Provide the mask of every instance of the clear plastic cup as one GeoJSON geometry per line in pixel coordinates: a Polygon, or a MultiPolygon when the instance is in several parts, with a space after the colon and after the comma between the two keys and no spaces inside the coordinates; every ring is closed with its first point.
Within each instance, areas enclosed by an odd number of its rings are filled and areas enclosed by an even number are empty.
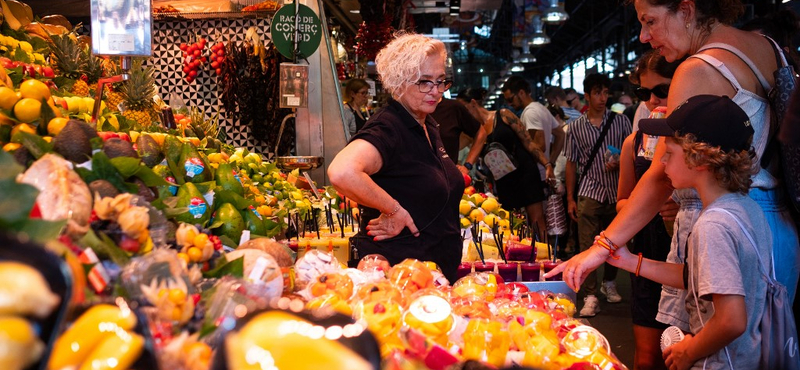
{"type": "Polygon", "coordinates": [[[521,275],[521,281],[540,281],[540,264],[531,262],[520,263],[521,275]]]}

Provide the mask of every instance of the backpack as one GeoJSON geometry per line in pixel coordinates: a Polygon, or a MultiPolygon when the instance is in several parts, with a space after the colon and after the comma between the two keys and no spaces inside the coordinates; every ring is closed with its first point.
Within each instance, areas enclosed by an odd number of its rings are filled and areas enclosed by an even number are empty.
{"type": "Polygon", "coordinates": [[[757,255],[759,268],[763,277],[767,283],[766,297],[764,310],[759,327],[761,332],[761,349],[759,369],[772,369],[795,370],[800,369],[800,353],[798,353],[798,336],[794,315],[792,311],[792,303],[789,299],[786,287],[775,279],[774,258],[769,258],[772,265],[772,276],[766,272],[762,258],[751,235],[745,228],[739,218],[728,211],[720,208],[709,208],[706,212],[713,211],[726,214],[735,220],[747,238],[757,255]]]}
{"type": "Polygon", "coordinates": [[[499,142],[495,141],[494,139],[498,121],[501,120],[500,112],[495,113],[494,128],[491,137],[488,139],[489,141],[484,151],[482,161],[486,168],[490,170],[493,178],[497,180],[516,170],[518,165],[512,154],[508,150],[508,149],[499,142]]]}

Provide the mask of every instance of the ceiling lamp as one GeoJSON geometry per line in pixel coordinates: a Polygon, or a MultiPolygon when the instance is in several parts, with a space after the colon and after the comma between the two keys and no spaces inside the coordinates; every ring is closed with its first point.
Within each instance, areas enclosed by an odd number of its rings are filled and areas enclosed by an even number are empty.
{"type": "Polygon", "coordinates": [[[569,19],[569,15],[565,10],[562,4],[560,4],[558,0],[550,0],[550,6],[545,10],[543,18],[544,22],[549,23],[561,23],[569,19]]]}
{"type": "Polygon", "coordinates": [[[533,22],[534,32],[530,39],[528,43],[529,46],[534,46],[536,47],[545,45],[550,43],[550,39],[544,31],[544,24],[539,16],[534,16],[533,22]]]}
{"type": "Polygon", "coordinates": [[[523,64],[519,62],[515,61],[510,65],[509,69],[512,73],[523,72],[525,71],[525,68],[523,64]]]}
{"type": "Polygon", "coordinates": [[[530,53],[528,46],[529,42],[525,41],[523,43],[523,49],[524,53],[515,58],[515,62],[516,61],[520,63],[532,63],[536,62],[536,58],[530,53]]]}

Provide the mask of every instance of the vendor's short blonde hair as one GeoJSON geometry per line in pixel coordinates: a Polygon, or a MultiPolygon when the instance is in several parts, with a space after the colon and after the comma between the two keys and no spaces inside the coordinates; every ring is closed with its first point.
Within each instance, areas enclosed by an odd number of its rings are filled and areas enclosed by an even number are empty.
{"type": "Polygon", "coordinates": [[[446,49],[442,41],[418,34],[401,32],[395,35],[395,39],[390,42],[377,54],[376,61],[377,70],[384,88],[395,97],[399,97],[401,90],[408,84],[416,83],[421,77],[420,66],[427,57],[438,54],[446,59],[446,49]]]}

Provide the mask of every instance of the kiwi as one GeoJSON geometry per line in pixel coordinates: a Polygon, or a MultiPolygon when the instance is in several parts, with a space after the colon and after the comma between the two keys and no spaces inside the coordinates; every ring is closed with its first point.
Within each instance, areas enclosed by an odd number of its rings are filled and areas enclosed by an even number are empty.
{"type": "Polygon", "coordinates": [[[136,185],[138,189],[137,194],[142,197],[149,202],[153,202],[157,198],[156,193],[150,188],[140,179],[135,177],[129,181],[136,185]]]}
{"type": "Polygon", "coordinates": [[[117,188],[108,181],[101,179],[93,181],[88,185],[92,193],[93,194],[97,193],[100,198],[111,197],[115,197],[120,194],[117,188]]]}
{"type": "Polygon", "coordinates": [[[128,141],[117,138],[112,138],[104,142],[103,148],[103,152],[110,158],[122,157],[126,157],[139,158],[138,154],[133,148],[132,144],[128,141]]]}
{"type": "Polygon", "coordinates": [[[12,154],[16,162],[23,166],[27,168],[30,163],[36,160],[36,159],[28,150],[25,146],[17,148],[19,149],[14,150],[12,154]]]}

